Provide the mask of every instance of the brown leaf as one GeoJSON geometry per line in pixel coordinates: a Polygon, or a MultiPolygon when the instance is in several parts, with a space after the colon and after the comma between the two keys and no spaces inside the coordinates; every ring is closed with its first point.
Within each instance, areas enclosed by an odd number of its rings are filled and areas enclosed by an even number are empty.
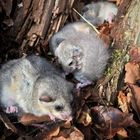
{"type": "Polygon", "coordinates": [[[124,92],[123,94],[123,91],[120,91],[118,95],[118,104],[120,109],[121,107],[121,109],[124,113],[128,113],[129,112],[128,109],[128,105],[127,97],[124,92]]]}
{"type": "Polygon", "coordinates": [[[24,125],[29,125],[43,122],[47,121],[51,121],[49,117],[49,116],[46,115],[42,116],[39,117],[32,114],[25,114],[20,117],[22,118],[19,118],[19,121],[24,125]]]}
{"type": "Polygon", "coordinates": [[[58,127],[54,129],[47,133],[45,137],[44,136],[43,140],[52,140],[54,138],[52,137],[58,136],[58,135],[60,131],[60,127],[58,127]]]}
{"type": "Polygon", "coordinates": [[[140,120],[140,87],[139,87],[135,85],[130,85],[130,89],[131,87],[133,97],[131,99],[132,106],[135,111],[136,111],[139,118],[140,120]]]}
{"type": "Polygon", "coordinates": [[[93,120],[97,127],[103,134],[106,138],[111,138],[123,127],[131,126],[132,125],[136,125],[135,121],[133,119],[133,115],[131,114],[127,114],[122,112],[116,108],[111,107],[97,106],[91,109],[93,120]]]}
{"type": "Polygon", "coordinates": [[[56,136],[58,137],[53,137],[52,140],[84,140],[84,136],[78,129],[74,127],[73,131],[68,135],[70,136],[65,137],[64,135],[56,136]]]}
{"type": "Polygon", "coordinates": [[[126,74],[125,75],[125,80],[124,78],[125,83],[135,84],[136,80],[140,79],[140,69],[139,64],[131,62],[130,62],[126,64],[125,67],[126,74]]]}
{"type": "Polygon", "coordinates": [[[71,126],[71,125],[70,121],[68,121],[66,122],[62,125],[64,128],[70,128],[71,126]]]}
{"type": "Polygon", "coordinates": [[[106,23],[102,24],[99,28],[100,35],[101,34],[109,35],[110,34],[111,26],[110,27],[108,23],[106,23]]]}
{"type": "Polygon", "coordinates": [[[110,2],[116,2],[116,5],[120,5],[123,1],[124,0],[107,0],[110,2]]]}
{"type": "Polygon", "coordinates": [[[135,46],[134,47],[133,46],[129,52],[131,59],[131,61],[139,63],[140,61],[140,48],[135,46]]]}
{"type": "Polygon", "coordinates": [[[75,126],[74,130],[70,135],[70,136],[69,140],[84,140],[84,136],[75,126]]]}
{"type": "Polygon", "coordinates": [[[127,138],[128,136],[127,131],[123,128],[117,132],[118,135],[124,138],[127,138]]]}
{"type": "Polygon", "coordinates": [[[87,126],[91,124],[92,120],[92,119],[88,112],[82,112],[82,113],[78,121],[78,123],[80,123],[84,125],[85,126],[87,126]]]}

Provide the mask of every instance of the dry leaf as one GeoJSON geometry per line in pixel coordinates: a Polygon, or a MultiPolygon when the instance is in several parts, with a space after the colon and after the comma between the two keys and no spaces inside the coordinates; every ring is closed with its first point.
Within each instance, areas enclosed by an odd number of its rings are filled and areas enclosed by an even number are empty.
{"type": "Polygon", "coordinates": [[[136,63],[140,62],[140,48],[138,47],[132,47],[130,51],[129,52],[131,59],[131,61],[136,62],[138,62],[136,63]]]}
{"type": "Polygon", "coordinates": [[[130,85],[130,86],[132,93],[133,97],[131,99],[132,106],[135,111],[136,111],[139,118],[140,120],[140,87],[139,87],[135,85],[130,85]]]}
{"type": "Polygon", "coordinates": [[[127,97],[121,90],[118,95],[118,104],[120,109],[121,107],[121,109],[124,113],[128,113],[129,112],[128,109],[128,104],[127,97]]]}
{"type": "Polygon", "coordinates": [[[64,137],[63,135],[52,138],[52,140],[84,140],[84,136],[78,129],[74,127],[73,131],[70,133],[68,137],[64,137]]]}
{"type": "Polygon", "coordinates": [[[121,5],[123,2],[123,0],[117,0],[116,6],[117,5],[121,5]]]}
{"type": "Polygon", "coordinates": [[[19,120],[23,125],[29,125],[43,122],[47,121],[51,121],[49,117],[49,116],[46,115],[42,116],[39,117],[32,114],[24,114],[24,116],[23,114],[19,120]]]}
{"type": "Polygon", "coordinates": [[[124,138],[127,138],[128,136],[127,131],[123,128],[117,132],[118,135],[124,138]]]}
{"type": "Polygon", "coordinates": [[[126,64],[125,67],[126,74],[125,75],[125,80],[124,78],[125,83],[135,84],[136,80],[139,80],[140,78],[140,71],[139,64],[131,62],[130,62],[126,64]]]}
{"type": "Polygon", "coordinates": [[[48,133],[46,135],[43,139],[44,140],[52,140],[54,138],[52,137],[58,136],[59,132],[60,132],[60,128],[58,127],[52,130],[48,133]]]}
{"type": "Polygon", "coordinates": [[[95,108],[94,106],[91,110],[93,118],[94,124],[96,124],[97,128],[100,129],[100,130],[103,134],[105,138],[110,138],[114,137],[114,136],[118,131],[124,127],[130,126],[132,125],[136,125],[135,121],[133,119],[133,115],[131,114],[127,114],[122,112],[116,108],[111,107],[97,106],[95,108]]]}
{"type": "Polygon", "coordinates": [[[70,136],[69,140],[84,140],[84,136],[75,126],[74,130],[70,135],[70,136]]]}
{"type": "Polygon", "coordinates": [[[71,127],[71,123],[72,122],[69,121],[65,122],[62,126],[65,128],[70,128],[71,127]]]}
{"type": "Polygon", "coordinates": [[[80,123],[84,125],[85,126],[87,126],[91,124],[92,120],[91,116],[88,114],[90,113],[84,112],[83,111],[78,121],[78,123],[80,123]]]}
{"type": "Polygon", "coordinates": [[[110,2],[116,2],[116,5],[118,5],[122,4],[123,0],[107,0],[110,2]]]}

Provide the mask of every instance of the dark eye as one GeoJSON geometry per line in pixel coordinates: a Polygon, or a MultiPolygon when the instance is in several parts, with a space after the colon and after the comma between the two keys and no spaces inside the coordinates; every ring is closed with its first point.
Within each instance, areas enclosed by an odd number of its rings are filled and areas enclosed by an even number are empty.
{"type": "Polygon", "coordinates": [[[69,66],[73,65],[73,61],[69,63],[69,66]]]}
{"type": "Polygon", "coordinates": [[[57,111],[62,111],[64,109],[63,105],[56,105],[55,108],[57,111]]]}
{"type": "Polygon", "coordinates": [[[84,13],[88,11],[90,9],[88,7],[84,7],[82,10],[82,13],[84,13]]]}

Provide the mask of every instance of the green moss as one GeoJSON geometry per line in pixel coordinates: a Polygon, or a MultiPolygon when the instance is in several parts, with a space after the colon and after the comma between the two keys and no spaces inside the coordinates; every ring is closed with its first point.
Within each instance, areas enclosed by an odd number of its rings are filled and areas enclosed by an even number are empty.
{"type": "Polygon", "coordinates": [[[124,64],[128,62],[130,59],[130,57],[128,53],[127,52],[129,51],[117,49],[115,50],[114,50],[112,54],[110,59],[110,63],[109,63],[105,72],[105,75],[108,76],[113,74],[114,72],[114,71],[118,70],[116,71],[120,71],[124,68],[124,64]]]}

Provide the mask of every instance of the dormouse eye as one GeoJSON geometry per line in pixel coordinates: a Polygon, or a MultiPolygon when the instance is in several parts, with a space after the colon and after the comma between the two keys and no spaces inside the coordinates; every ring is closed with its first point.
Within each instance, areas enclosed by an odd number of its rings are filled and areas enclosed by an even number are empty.
{"type": "Polygon", "coordinates": [[[69,66],[72,66],[73,65],[73,61],[72,60],[69,64],[69,66]]]}
{"type": "Polygon", "coordinates": [[[55,108],[55,110],[60,111],[61,111],[65,108],[64,107],[63,105],[56,105],[55,108]]]}
{"type": "Polygon", "coordinates": [[[52,98],[46,95],[42,95],[39,99],[40,101],[45,102],[52,102],[54,100],[52,98]]]}

